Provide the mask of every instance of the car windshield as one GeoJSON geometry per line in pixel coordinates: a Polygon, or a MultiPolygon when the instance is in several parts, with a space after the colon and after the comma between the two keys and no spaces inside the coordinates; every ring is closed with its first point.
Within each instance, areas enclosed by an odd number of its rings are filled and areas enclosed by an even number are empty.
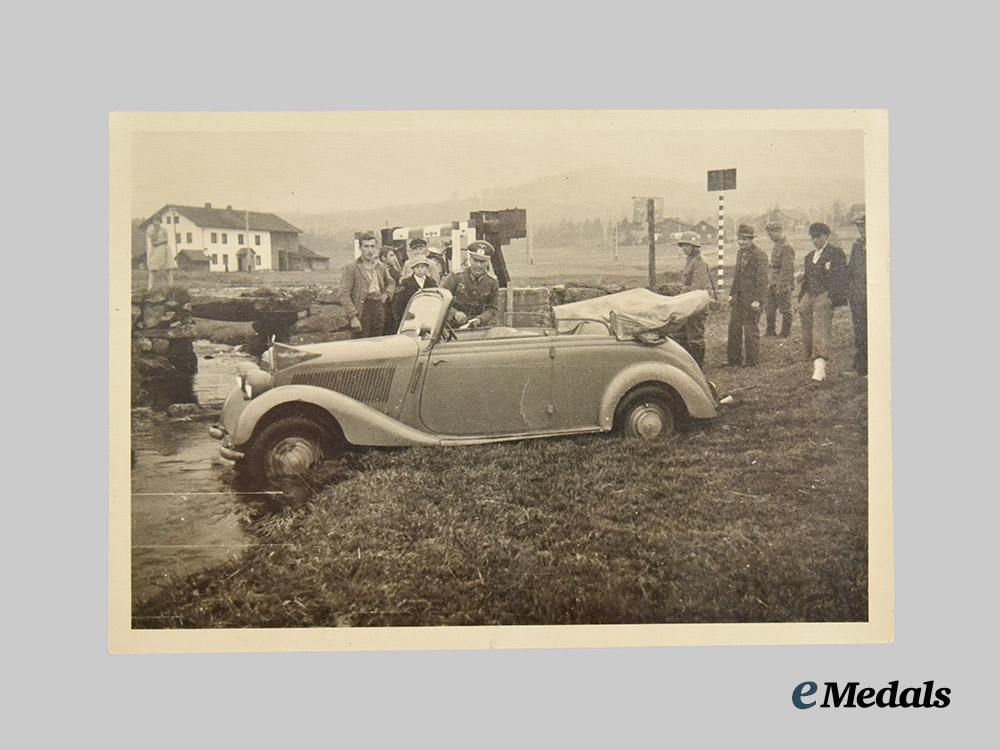
{"type": "Polygon", "coordinates": [[[420,337],[432,335],[440,317],[441,306],[445,301],[436,294],[416,294],[410,301],[399,327],[398,334],[414,335],[420,337]]]}

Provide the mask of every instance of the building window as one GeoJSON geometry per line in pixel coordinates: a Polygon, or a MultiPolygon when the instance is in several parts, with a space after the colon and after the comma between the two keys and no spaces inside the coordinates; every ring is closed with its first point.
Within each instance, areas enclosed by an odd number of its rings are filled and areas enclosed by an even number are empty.
{"type": "Polygon", "coordinates": [[[181,234],[179,233],[175,233],[175,244],[180,244],[181,242],[181,234]]]}
{"type": "Polygon", "coordinates": [[[211,257],[211,262],[214,266],[218,264],[218,258],[217,254],[212,254],[211,257]]]}
{"type": "Polygon", "coordinates": [[[244,235],[242,234],[238,234],[238,244],[242,246],[244,243],[244,235]]]}
{"type": "Polygon", "coordinates": [[[227,233],[222,233],[222,244],[227,244],[228,238],[228,237],[227,233]]]}
{"type": "Polygon", "coordinates": [[[261,244],[261,239],[260,235],[255,235],[255,245],[260,246],[261,244]]]}
{"type": "Polygon", "coordinates": [[[215,244],[218,240],[217,237],[217,233],[213,232],[211,234],[211,243],[215,244]]]}
{"type": "Polygon", "coordinates": [[[257,267],[258,266],[260,266],[262,261],[261,256],[257,255],[255,259],[257,267]]]}
{"type": "Polygon", "coordinates": [[[186,233],[186,241],[189,245],[193,243],[193,234],[189,232],[190,233],[186,233]]]}
{"type": "Polygon", "coordinates": [[[169,215],[167,215],[166,218],[166,222],[167,224],[171,224],[172,222],[172,217],[169,215]]]}

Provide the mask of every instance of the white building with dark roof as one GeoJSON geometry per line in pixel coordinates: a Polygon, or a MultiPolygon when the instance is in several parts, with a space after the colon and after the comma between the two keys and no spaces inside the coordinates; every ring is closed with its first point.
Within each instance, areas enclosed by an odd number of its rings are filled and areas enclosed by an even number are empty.
{"type": "Polygon", "coordinates": [[[175,255],[182,252],[188,259],[198,259],[198,251],[208,260],[210,271],[292,270],[292,261],[299,253],[299,229],[274,214],[234,209],[230,206],[220,210],[207,203],[202,207],[196,207],[168,204],[161,208],[141,225],[143,232],[154,216],[160,216],[169,239],[170,248],[175,255]]]}

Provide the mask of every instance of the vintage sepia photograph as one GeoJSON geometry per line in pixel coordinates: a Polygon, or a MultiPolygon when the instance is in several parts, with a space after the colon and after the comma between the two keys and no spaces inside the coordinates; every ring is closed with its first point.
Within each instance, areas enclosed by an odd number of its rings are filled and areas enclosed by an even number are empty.
{"type": "Polygon", "coordinates": [[[115,113],[111,115],[111,356],[110,645],[119,652],[882,642],[893,639],[887,115],[875,110],[780,111],[469,111],[299,113],[115,113]]]}

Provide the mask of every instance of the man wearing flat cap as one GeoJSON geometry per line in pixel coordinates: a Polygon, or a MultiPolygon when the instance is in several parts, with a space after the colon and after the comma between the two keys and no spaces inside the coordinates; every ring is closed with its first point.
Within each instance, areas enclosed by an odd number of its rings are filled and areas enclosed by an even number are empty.
{"type": "Polygon", "coordinates": [[[855,346],[853,366],[856,373],[861,376],[867,375],[868,346],[867,341],[867,293],[866,270],[866,212],[863,209],[852,219],[860,236],[853,244],[848,262],[848,299],[852,315],[855,346]]]}
{"type": "Polygon", "coordinates": [[[775,336],[777,313],[781,312],[781,337],[788,337],[791,331],[792,319],[791,302],[794,285],[794,250],[785,237],[784,228],[780,222],[770,221],[764,228],[774,245],[770,257],[770,275],[766,305],[766,336],[775,336]]]}
{"type": "Polygon", "coordinates": [[[838,247],[830,243],[831,230],[826,224],[817,222],[810,225],[809,232],[815,249],[806,256],[804,263],[804,273],[799,295],[799,311],[802,327],[803,345],[806,359],[813,362],[812,380],[818,383],[826,379],[826,366],[829,360],[834,308],[847,304],[847,264],[844,252],[838,247]]]}
{"type": "MultiPolygon", "coordinates": [[[[707,264],[701,254],[701,245],[698,233],[688,231],[680,234],[677,244],[686,255],[687,259],[682,275],[682,293],[698,290],[707,290],[714,297],[716,293],[707,264]]],[[[684,334],[685,348],[700,367],[704,368],[705,352],[705,328],[708,310],[688,317],[684,325],[684,334]]]]}
{"type": "Polygon", "coordinates": [[[753,241],[755,235],[753,227],[744,224],[738,227],[737,234],[739,247],[730,295],[730,319],[728,331],[727,362],[729,366],[757,366],[759,359],[759,319],[767,297],[768,281],[768,257],[753,241]]]}
{"type": "Polygon", "coordinates": [[[482,240],[470,243],[467,249],[468,267],[460,272],[448,275],[440,285],[453,293],[451,320],[457,325],[466,325],[471,328],[492,326],[496,319],[499,304],[499,288],[497,280],[488,273],[493,250],[491,243],[482,240]]]}

